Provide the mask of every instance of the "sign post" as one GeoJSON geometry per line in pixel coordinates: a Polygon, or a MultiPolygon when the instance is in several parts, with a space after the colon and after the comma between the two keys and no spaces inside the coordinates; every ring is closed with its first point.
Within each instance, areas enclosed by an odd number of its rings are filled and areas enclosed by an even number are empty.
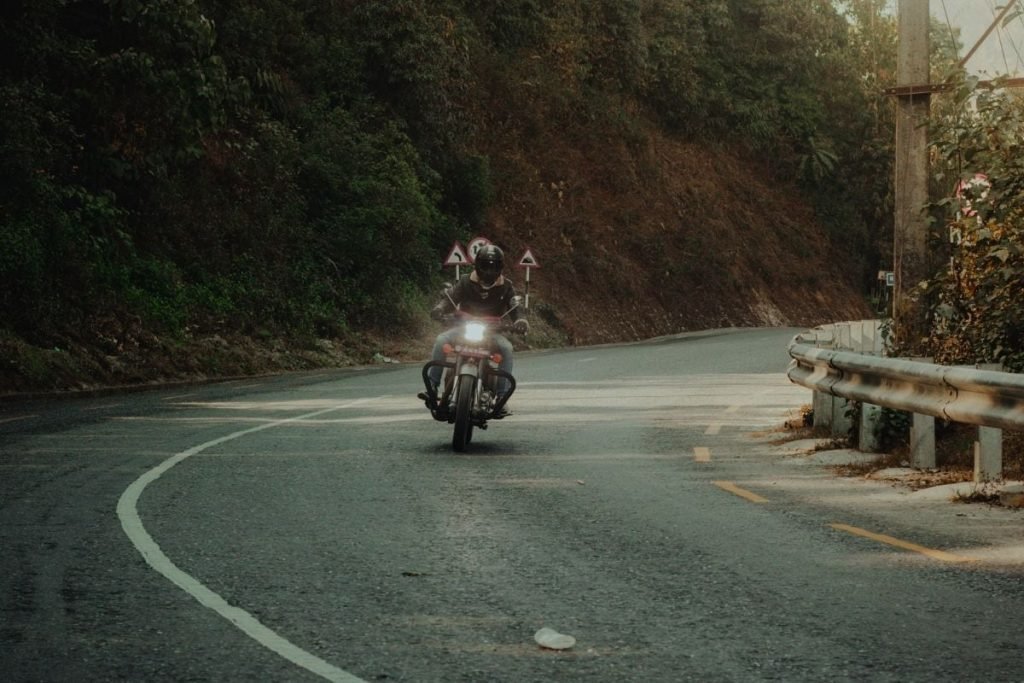
{"type": "Polygon", "coordinates": [[[531,268],[540,268],[540,265],[530,248],[527,248],[516,267],[525,268],[525,309],[529,311],[530,285],[530,276],[531,268]]]}
{"type": "Polygon", "coordinates": [[[443,263],[443,268],[454,265],[456,269],[456,280],[461,279],[460,269],[461,265],[470,263],[465,250],[459,241],[455,241],[448,255],[443,263]]]}

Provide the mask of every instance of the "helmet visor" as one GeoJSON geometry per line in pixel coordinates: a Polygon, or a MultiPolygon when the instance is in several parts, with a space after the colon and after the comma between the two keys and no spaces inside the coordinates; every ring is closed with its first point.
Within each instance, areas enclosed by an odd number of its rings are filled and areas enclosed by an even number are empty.
{"type": "Polygon", "coordinates": [[[488,286],[494,284],[500,275],[502,270],[502,263],[494,261],[484,261],[476,264],[475,266],[479,279],[488,286]]]}

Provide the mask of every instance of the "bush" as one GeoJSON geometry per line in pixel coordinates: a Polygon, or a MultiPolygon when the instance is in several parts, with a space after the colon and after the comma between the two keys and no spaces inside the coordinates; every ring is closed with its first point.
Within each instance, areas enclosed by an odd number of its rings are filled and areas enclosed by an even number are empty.
{"type": "Polygon", "coordinates": [[[947,215],[949,264],[926,285],[931,306],[932,330],[929,346],[938,363],[1002,363],[1008,370],[1024,372],[1024,188],[1024,100],[1005,92],[976,92],[970,80],[959,89],[959,107],[937,121],[933,134],[934,146],[943,162],[951,194],[936,206],[947,215]],[[960,186],[964,191],[951,191],[960,186]]]}

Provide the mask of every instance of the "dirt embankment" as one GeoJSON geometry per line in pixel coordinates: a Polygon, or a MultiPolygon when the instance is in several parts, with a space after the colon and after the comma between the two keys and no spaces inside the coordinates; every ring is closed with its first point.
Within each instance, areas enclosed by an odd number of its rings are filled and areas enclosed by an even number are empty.
{"type": "Polygon", "coordinates": [[[554,138],[518,152],[514,141],[498,141],[493,157],[500,176],[509,179],[494,210],[492,239],[505,246],[516,259],[528,245],[543,266],[531,275],[531,298],[537,314],[563,332],[570,343],[581,344],[631,340],[684,331],[733,326],[805,326],[869,316],[865,300],[850,282],[837,275],[843,271],[813,214],[794,183],[772,177],[770,168],[745,161],[726,151],[670,140],[651,132],[642,145],[629,146],[614,139],[598,147],[573,146],[554,138]]]}

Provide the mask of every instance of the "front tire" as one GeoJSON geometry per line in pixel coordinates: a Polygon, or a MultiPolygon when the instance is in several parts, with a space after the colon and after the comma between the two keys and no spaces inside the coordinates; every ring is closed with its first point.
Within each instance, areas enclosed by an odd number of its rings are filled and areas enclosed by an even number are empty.
{"type": "Polygon", "coordinates": [[[471,440],[473,427],[472,418],[472,409],[475,396],[476,382],[474,377],[467,375],[458,378],[458,386],[456,400],[456,409],[452,443],[454,451],[463,452],[471,440]]]}

